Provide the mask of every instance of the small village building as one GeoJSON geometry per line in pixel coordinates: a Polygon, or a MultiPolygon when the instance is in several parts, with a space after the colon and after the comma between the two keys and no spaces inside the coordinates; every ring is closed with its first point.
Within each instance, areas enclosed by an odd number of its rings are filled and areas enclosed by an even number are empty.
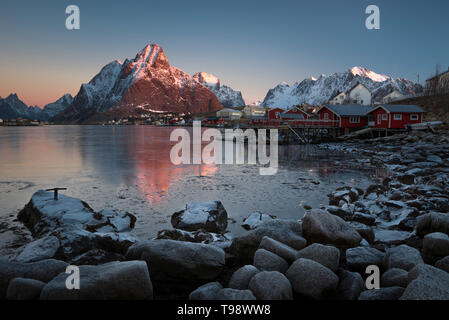
{"type": "Polygon", "coordinates": [[[3,123],[3,119],[0,118],[0,125],[4,124],[3,123]]]}
{"type": "Polygon", "coordinates": [[[218,118],[232,120],[237,120],[241,118],[242,116],[242,111],[237,110],[230,108],[224,108],[216,112],[216,117],[218,118]]]}
{"type": "Polygon", "coordinates": [[[348,91],[348,99],[350,104],[365,105],[371,105],[372,96],[371,91],[366,88],[363,84],[359,83],[352,88],[348,91]]]}
{"type": "Polygon", "coordinates": [[[355,129],[367,127],[368,125],[367,113],[373,109],[369,106],[357,105],[325,105],[319,109],[318,113],[320,120],[325,121],[335,121],[337,127],[341,128],[350,129],[355,129]]]}
{"type": "Polygon", "coordinates": [[[395,129],[405,129],[408,124],[412,124],[421,123],[423,120],[423,115],[425,111],[418,106],[414,105],[401,105],[387,104],[383,104],[374,108],[368,112],[369,120],[369,126],[374,128],[395,129]]]}
{"type": "Polygon", "coordinates": [[[338,92],[334,97],[329,100],[329,104],[334,105],[339,105],[344,104],[348,101],[347,100],[348,97],[346,92],[338,92]]]}
{"type": "Polygon", "coordinates": [[[284,120],[290,120],[307,119],[311,116],[300,108],[296,106],[295,106],[291,108],[282,113],[281,114],[281,118],[284,120]]]}
{"type": "Polygon", "coordinates": [[[266,114],[267,109],[265,107],[252,105],[247,105],[249,106],[245,106],[242,111],[245,118],[251,118],[255,116],[265,116],[266,114]]]}
{"type": "Polygon", "coordinates": [[[382,97],[381,103],[386,104],[391,103],[389,102],[405,99],[406,96],[401,93],[397,90],[394,90],[383,98],[382,97]]]}
{"type": "Polygon", "coordinates": [[[281,118],[281,114],[286,110],[279,108],[275,108],[268,111],[268,120],[280,120],[281,118]]]}

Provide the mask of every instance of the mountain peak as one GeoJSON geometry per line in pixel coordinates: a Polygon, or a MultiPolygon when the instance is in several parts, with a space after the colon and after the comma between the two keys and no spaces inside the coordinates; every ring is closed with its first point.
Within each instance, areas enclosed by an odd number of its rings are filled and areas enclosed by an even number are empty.
{"type": "Polygon", "coordinates": [[[378,74],[368,69],[363,67],[356,66],[352,68],[348,71],[351,73],[355,76],[366,77],[376,82],[383,82],[388,80],[391,79],[389,76],[383,75],[378,74]]]}
{"type": "Polygon", "coordinates": [[[144,63],[148,65],[146,66],[153,66],[155,65],[157,61],[163,61],[168,63],[168,62],[163,51],[163,49],[160,45],[156,44],[147,44],[142,50],[138,52],[134,60],[134,62],[139,63],[144,63]]]}

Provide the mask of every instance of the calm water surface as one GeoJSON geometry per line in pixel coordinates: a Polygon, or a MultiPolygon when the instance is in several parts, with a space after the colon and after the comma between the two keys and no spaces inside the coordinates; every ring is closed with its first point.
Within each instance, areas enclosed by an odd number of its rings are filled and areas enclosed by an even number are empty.
{"type": "Polygon", "coordinates": [[[98,211],[104,208],[129,211],[137,215],[138,222],[134,233],[143,238],[153,237],[159,230],[170,227],[170,215],[183,208],[187,202],[221,199],[230,217],[238,222],[230,224],[229,228],[235,235],[245,231],[239,226],[243,218],[252,212],[259,211],[283,218],[300,218],[304,212],[301,205],[308,204],[315,207],[328,202],[327,194],[342,185],[365,187],[372,181],[373,171],[349,165],[344,155],[323,150],[315,146],[279,146],[280,168],[275,176],[261,176],[256,165],[173,165],[170,160],[170,147],[174,144],[168,141],[172,128],[144,126],[46,126],[42,127],[0,127],[0,222],[4,223],[13,220],[17,212],[25,205],[36,190],[55,187],[67,187],[65,194],[83,199],[98,211]]]}

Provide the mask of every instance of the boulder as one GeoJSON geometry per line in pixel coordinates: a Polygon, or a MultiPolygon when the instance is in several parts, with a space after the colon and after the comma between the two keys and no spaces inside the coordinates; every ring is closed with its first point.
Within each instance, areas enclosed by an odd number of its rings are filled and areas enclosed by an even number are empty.
{"type": "Polygon", "coordinates": [[[256,300],[256,298],[250,290],[241,290],[229,288],[225,288],[223,289],[222,289],[217,293],[216,300],[256,300]]]}
{"type": "Polygon", "coordinates": [[[249,288],[254,294],[258,300],[289,300],[293,299],[292,292],[292,287],[289,281],[282,273],[275,271],[263,271],[253,276],[249,284],[249,288]]]}
{"type": "Polygon", "coordinates": [[[392,268],[382,274],[381,283],[382,287],[403,287],[405,288],[408,284],[408,272],[402,269],[396,268],[392,268]]]}
{"type": "Polygon", "coordinates": [[[436,267],[449,273],[449,256],[446,257],[439,260],[435,263],[435,267],[436,267]]]}
{"type": "Polygon", "coordinates": [[[100,249],[92,249],[72,259],[70,263],[73,265],[98,265],[103,264],[114,261],[123,261],[126,259],[123,255],[113,252],[108,252],[104,250],[100,249]]]}
{"type": "Polygon", "coordinates": [[[275,219],[263,223],[255,229],[250,231],[243,235],[234,238],[230,248],[230,252],[239,258],[244,263],[252,263],[251,259],[258,248],[264,236],[266,236],[285,244],[297,250],[303,249],[306,245],[306,240],[301,235],[301,223],[297,221],[275,219]]]}
{"type": "Polygon", "coordinates": [[[257,212],[254,212],[244,219],[243,222],[242,227],[247,230],[252,230],[256,228],[264,222],[272,220],[275,218],[274,216],[257,212]]]}
{"type": "Polygon", "coordinates": [[[359,273],[343,270],[339,274],[339,282],[337,290],[337,295],[340,299],[347,300],[357,300],[360,294],[365,288],[365,283],[362,277],[359,273]]]}
{"type": "Polygon", "coordinates": [[[18,262],[26,263],[27,262],[33,262],[47,259],[55,257],[56,254],[60,246],[60,242],[58,238],[54,236],[45,236],[41,238],[31,242],[24,246],[24,247],[14,260],[18,262]]]}
{"type": "Polygon", "coordinates": [[[162,279],[166,277],[176,279],[209,280],[214,280],[220,273],[225,264],[225,254],[222,249],[212,245],[169,240],[150,240],[138,243],[129,248],[126,256],[128,260],[143,260],[148,263],[150,270],[152,279],[162,279]]]}
{"type": "Polygon", "coordinates": [[[351,221],[347,223],[352,227],[359,233],[361,237],[367,241],[369,243],[373,243],[375,239],[375,235],[374,230],[373,228],[362,223],[354,221],[351,221]]]}
{"type": "Polygon", "coordinates": [[[362,239],[358,232],[342,219],[323,210],[310,210],[312,211],[307,211],[302,220],[302,228],[303,236],[307,239],[308,243],[314,243],[314,242],[344,247],[357,247],[362,239]]]}
{"type": "Polygon", "coordinates": [[[425,264],[419,264],[409,271],[409,283],[400,299],[401,300],[449,300],[449,273],[429,265],[425,264]]]}
{"type": "Polygon", "coordinates": [[[325,297],[329,294],[334,293],[337,288],[339,279],[330,269],[312,260],[300,258],[294,262],[286,272],[286,276],[291,283],[293,290],[298,293],[315,299],[320,299],[325,297]]]}
{"type": "Polygon", "coordinates": [[[431,261],[433,262],[438,259],[449,255],[449,237],[447,234],[439,232],[433,232],[435,233],[430,233],[425,236],[423,242],[423,255],[431,261]]]}
{"type": "Polygon", "coordinates": [[[190,293],[189,298],[189,300],[215,300],[219,291],[223,289],[223,286],[218,282],[211,282],[203,285],[198,288],[190,293]]]}
{"type": "Polygon", "coordinates": [[[19,261],[34,261],[51,257],[65,260],[69,260],[93,248],[97,248],[124,254],[128,247],[137,240],[125,232],[130,230],[134,227],[136,219],[134,215],[126,212],[119,212],[108,210],[96,212],[84,201],[60,194],[58,200],[54,200],[53,192],[38,190],[32,197],[28,204],[18,213],[18,219],[25,224],[37,240],[27,245],[19,256],[19,261]]]}
{"type": "Polygon", "coordinates": [[[215,232],[216,233],[225,231],[227,227],[228,216],[227,212],[221,202],[222,201],[209,201],[211,202],[199,203],[193,202],[187,204],[185,209],[173,214],[171,218],[171,223],[174,228],[181,229],[189,231],[193,231],[201,229],[211,232],[215,232]]]}
{"type": "Polygon", "coordinates": [[[284,259],[273,253],[264,249],[259,249],[255,252],[254,259],[254,266],[258,269],[262,271],[278,271],[284,274],[288,267],[288,263],[284,259]]]}
{"type": "Polygon", "coordinates": [[[228,287],[236,289],[244,290],[249,288],[248,287],[249,283],[253,276],[260,272],[257,268],[252,265],[245,265],[234,272],[228,284],[228,287]]]}
{"type": "Polygon", "coordinates": [[[449,235],[449,214],[436,212],[432,212],[427,214],[423,215],[418,218],[418,222],[416,228],[416,234],[421,237],[423,237],[429,233],[440,232],[449,235]]]}
{"type": "Polygon", "coordinates": [[[0,259],[0,299],[5,298],[8,285],[11,279],[20,277],[21,278],[35,279],[44,282],[48,282],[59,274],[65,271],[68,264],[62,261],[52,259],[37,261],[39,262],[25,263],[10,262],[4,259],[0,259]]]}
{"type": "Polygon", "coordinates": [[[80,276],[80,289],[67,290],[66,283],[68,274],[62,273],[46,284],[42,290],[40,298],[44,300],[144,300],[153,299],[153,289],[152,284],[146,263],[142,261],[128,261],[124,262],[111,262],[106,264],[95,266],[79,266],[80,276]]]}
{"type": "Polygon", "coordinates": [[[301,250],[297,254],[297,258],[301,258],[308,259],[315,261],[330,269],[335,272],[339,268],[340,252],[336,247],[314,243],[301,250]]]}
{"type": "Polygon", "coordinates": [[[385,254],[377,249],[370,247],[365,247],[361,246],[354,248],[350,248],[346,250],[346,262],[348,267],[365,273],[366,266],[371,265],[382,266],[383,260],[385,254]]]}
{"type": "Polygon", "coordinates": [[[385,269],[397,268],[402,269],[408,271],[418,264],[424,263],[420,253],[417,249],[411,247],[406,245],[395,246],[397,247],[388,248],[386,251],[383,262],[385,269]]]}
{"type": "Polygon", "coordinates": [[[404,288],[400,287],[389,287],[385,288],[375,289],[370,290],[366,290],[361,293],[358,299],[359,300],[389,300],[387,301],[397,300],[401,297],[404,291],[404,288]]]}
{"type": "Polygon", "coordinates": [[[287,245],[280,242],[269,237],[265,236],[266,237],[263,237],[259,247],[259,249],[264,249],[269,251],[279,256],[285,260],[290,263],[296,260],[296,256],[298,251],[287,245]]]}
{"type": "Polygon", "coordinates": [[[179,241],[192,242],[197,243],[212,244],[219,247],[224,249],[229,247],[232,242],[232,236],[229,232],[223,233],[216,233],[208,232],[202,229],[193,231],[187,231],[179,229],[172,229],[168,230],[162,230],[158,232],[156,239],[169,239],[179,241]]]}
{"type": "Polygon", "coordinates": [[[23,278],[13,278],[9,283],[7,290],[6,298],[9,300],[35,300],[39,299],[42,288],[44,287],[46,283],[38,280],[23,278]]]}

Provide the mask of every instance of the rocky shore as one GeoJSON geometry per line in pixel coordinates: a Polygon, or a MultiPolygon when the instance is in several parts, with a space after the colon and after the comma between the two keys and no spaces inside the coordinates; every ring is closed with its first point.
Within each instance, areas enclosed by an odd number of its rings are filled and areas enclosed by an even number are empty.
{"type": "Polygon", "coordinates": [[[132,213],[105,210],[96,212],[81,200],[62,195],[59,200],[53,200],[53,192],[37,191],[18,217],[32,233],[34,240],[19,249],[12,255],[0,259],[0,299],[169,299],[214,300],[281,300],[304,299],[361,300],[410,300],[449,299],[449,133],[434,133],[419,133],[335,144],[322,144],[322,148],[359,153],[360,157],[350,161],[388,169],[390,174],[364,190],[349,184],[329,194],[329,204],[319,208],[307,208],[306,214],[296,220],[275,219],[275,212],[250,214],[241,224],[247,232],[235,238],[226,230],[232,216],[218,200],[205,203],[188,203],[184,209],[173,214],[171,221],[173,229],[161,230],[155,239],[137,239],[129,233],[138,222],[132,213]],[[70,265],[80,266],[80,290],[66,289],[66,268],[70,265]],[[374,265],[380,268],[380,289],[367,290],[365,282],[367,277],[366,267],[374,265]]]}

